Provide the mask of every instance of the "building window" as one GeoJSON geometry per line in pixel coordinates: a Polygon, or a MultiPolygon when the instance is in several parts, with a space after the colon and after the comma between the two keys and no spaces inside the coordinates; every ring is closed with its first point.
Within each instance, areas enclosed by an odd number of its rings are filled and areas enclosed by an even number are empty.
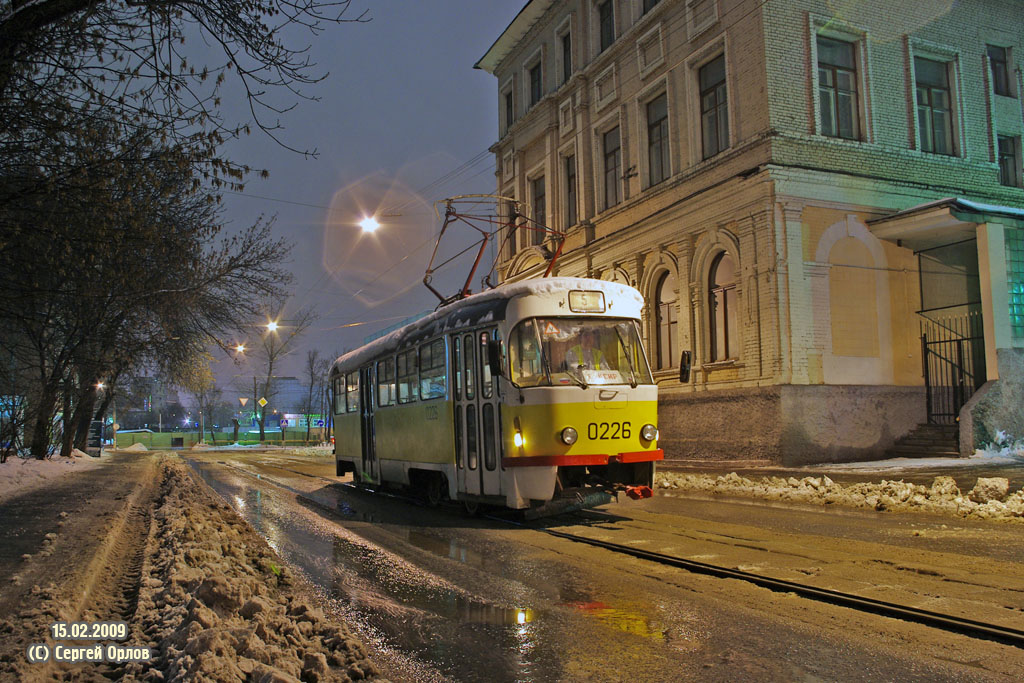
{"type": "Polygon", "coordinates": [[[604,174],[604,208],[607,209],[618,204],[621,200],[620,193],[621,159],[620,131],[618,126],[603,134],[604,174]]]}
{"type": "Polygon", "coordinates": [[[564,161],[566,188],[566,201],[565,222],[564,227],[567,228],[576,224],[578,220],[577,213],[577,187],[576,164],[575,155],[566,156],[564,161]]]}
{"type": "Polygon", "coordinates": [[[514,121],[514,105],[513,92],[511,91],[506,92],[504,97],[505,119],[506,128],[510,127],[514,121]]]}
{"type": "Polygon", "coordinates": [[[677,279],[671,272],[667,272],[659,279],[655,292],[656,358],[657,369],[667,369],[673,367],[676,361],[677,351],[678,312],[676,286],[677,279]]]}
{"type": "Polygon", "coordinates": [[[854,140],[859,138],[857,80],[854,44],[819,36],[817,40],[818,60],[819,96],[821,115],[821,133],[828,136],[854,140]]]}
{"type": "Polygon", "coordinates": [[[915,56],[916,91],[918,122],[922,151],[946,155],[954,154],[953,138],[952,101],[948,63],[915,56]]]}
{"type": "Polygon", "coordinates": [[[734,260],[727,252],[723,252],[714,259],[709,276],[709,304],[710,358],[712,362],[735,358],[738,356],[736,334],[736,289],[734,260]]]}
{"type": "Polygon", "coordinates": [[[600,51],[602,52],[612,45],[615,37],[613,0],[606,0],[598,4],[598,14],[600,45],[600,51]]]}
{"type": "Polygon", "coordinates": [[[699,69],[703,159],[707,159],[719,153],[728,146],[728,125],[724,54],[699,69]]]}
{"type": "Polygon", "coordinates": [[[667,104],[667,95],[663,93],[647,104],[646,110],[647,116],[649,185],[653,186],[667,179],[670,173],[667,104]]]}
{"type": "Polygon", "coordinates": [[[651,10],[657,5],[660,0],[643,0],[643,13],[645,14],[651,10]]]}
{"type": "Polygon", "coordinates": [[[990,66],[993,89],[996,95],[1012,97],[1012,92],[1010,88],[1010,84],[1007,49],[1002,47],[987,45],[986,48],[990,66]]]}
{"type": "Polygon", "coordinates": [[[529,69],[530,93],[530,107],[539,102],[543,95],[542,80],[542,64],[539,62],[529,69]]]}
{"type": "Polygon", "coordinates": [[[531,181],[531,185],[532,201],[534,213],[535,229],[530,231],[531,237],[529,242],[533,245],[538,245],[542,243],[544,238],[544,231],[539,228],[546,227],[546,201],[545,178],[542,176],[531,181]]]}
{"type": "Polygon", "coordinates": [[[1000,175],[1000,183],[1006,186],[1021,187],[1021,179],[1020,137],[997,136],[999,169],[1000,175]]]}
{"type": "Polygon", "coordinates": [[[572,48],[571,33],[567,32],[561,37],[562,57],[562,70],[563,82],[567,82],[570,78],[573,72],[572,48]]]}

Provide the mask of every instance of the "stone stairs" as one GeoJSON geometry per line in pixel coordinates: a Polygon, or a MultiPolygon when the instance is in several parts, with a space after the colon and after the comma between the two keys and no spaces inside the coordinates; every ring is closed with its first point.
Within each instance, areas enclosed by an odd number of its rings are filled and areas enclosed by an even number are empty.
{"type": "Polygon", "coordinates": [[[924,423],[919,425],[910,432],[899,439],[886,452],[886,458],[959,457],[959,428],[957,424],[951,425],[943,425],[924,423]]]}

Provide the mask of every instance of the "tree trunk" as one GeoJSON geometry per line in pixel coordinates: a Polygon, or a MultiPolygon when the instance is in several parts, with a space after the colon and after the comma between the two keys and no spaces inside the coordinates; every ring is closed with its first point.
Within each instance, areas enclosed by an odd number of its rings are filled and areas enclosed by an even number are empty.
{"type": "Polygon", "coordinates": [[[75,412],[76,429],[73,444],[74,447],[84,451],[87,447],[90,428],[97,396],[97,391],[95,383],[88,383],[79,399],[79,404],[75,412]]]}
{"type": "Polygon", "coordinates": [[[48,385],[43,388],[40,394],[39,400],[33,411],[33,426],[30,450],[33,457],[40,460],[45,459],[48,451],[50,439],[50,427],[52,423],[57,399],[57,386],[48,385]]]}
{"type": "Polygon", "coordinates": [[[71,444],[73,437],[73,431],[75,427],[72,405],[72,396],[70,388],[66,386],[64,391],[63,398],[62,424],[61,447],[60,456],[69,458],[71,450],[71,444]]]}

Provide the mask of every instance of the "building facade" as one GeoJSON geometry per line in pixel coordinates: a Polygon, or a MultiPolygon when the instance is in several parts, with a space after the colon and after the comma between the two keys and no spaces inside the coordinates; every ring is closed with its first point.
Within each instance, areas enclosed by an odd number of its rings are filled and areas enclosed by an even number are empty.
{"type": "MultiPolygon", "coordinates": [[[[961,450],[968,453],[1001,430],[1024,436],[1024,215],[1020,3],[1013,0],[894,4],[870,0],[531,0],[476,65],[497,77],[499,139],[494,145],[498,194],[517,200],[505,208],[567,235],[554,272],[629,282],[645,295],[645,340],[660,387],[662,445],[668,458],[764,460],[792,464],[880,457],[898,438],[925,422],[959,423],[961,450]]],[[[511,226],[500,234],[499,275],[504,282],[541,275],[556,248],[551,236],[511,226]]]]}

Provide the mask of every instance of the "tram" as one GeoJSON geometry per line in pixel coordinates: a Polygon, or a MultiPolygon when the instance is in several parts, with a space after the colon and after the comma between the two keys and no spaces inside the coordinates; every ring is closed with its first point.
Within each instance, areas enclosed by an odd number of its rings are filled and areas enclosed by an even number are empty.
{"type": "Polygon", "coordinates": [[[449,303],[431,314],[338,358],[331,367],[337,475],[353,472],[354,482],[372,487],[399,487],[415,492],[434,504],[446,499],[461,501],[472,514],[483,504],[542,513],[606,503],[622,492],[634,498],[650,497],[655,463],[664,457],[658,446],[657,391],[642,344],[639,325],[643,300],[638,290],[622,284],[590,279],[556,277],[507,284],[449,303]]]}

